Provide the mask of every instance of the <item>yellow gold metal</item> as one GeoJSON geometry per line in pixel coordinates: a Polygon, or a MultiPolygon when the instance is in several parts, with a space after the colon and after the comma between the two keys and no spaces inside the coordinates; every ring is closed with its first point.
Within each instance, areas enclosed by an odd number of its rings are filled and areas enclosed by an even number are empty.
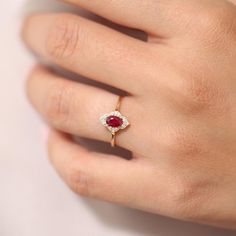
{"type": "Polygon", "coordinates": [[[118,111],[120,111],[121,104],[122,98],[122,96],[119,96],[115,110],[118,111]]]}
{"type": "Polygon", "coordinates": [[[113,135],[112,133],[111,146],[114,147],[116,146],[116,139],[114,138],[116,138],[114,133],[113,135]]]}
{"type": "MultiPolygon", "coordinates": [[[[122,98],[122,96],[119,96],[116,106],[115,111],[120,111],[121,104],[122,98]]],[[[111,142],[111,146],[114,147],[116,146],[116,133],[113,133],[112,135],[111,142]]]]}

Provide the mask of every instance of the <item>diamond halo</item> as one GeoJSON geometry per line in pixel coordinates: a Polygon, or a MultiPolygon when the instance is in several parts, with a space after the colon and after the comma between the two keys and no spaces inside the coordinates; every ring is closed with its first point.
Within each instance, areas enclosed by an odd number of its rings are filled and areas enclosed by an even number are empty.
{"type": "Polygon", "coordinates": [[[128,125],[129,127],[129,122],[127,118],[124,116],[118,111],[112,111],[112,112],[105,114],[102,116],[101,116],[99,120],[100,120],[101,124],[107,128],[113,135],[117,132],[122,129],[125,129],[128,125]],[[112,127],[114,126],[109,125],[107,121],[109,117],[113,117],[118,118],[122,121],[122,124],[121,125],[117,127],[112,127]]]}

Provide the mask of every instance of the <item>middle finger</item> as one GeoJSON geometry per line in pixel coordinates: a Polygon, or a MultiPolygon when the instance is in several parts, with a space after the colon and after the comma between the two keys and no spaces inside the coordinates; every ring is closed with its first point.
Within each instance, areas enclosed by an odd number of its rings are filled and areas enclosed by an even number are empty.
{"type": "Polygon", "coordinates": [[[32,16],[28,19],[23,31],[23,35],[25,40],[32,50],[49,60],[61,66],[74,72],[98,81],[124,90],[131,93],[138,93],[141,87],[146,83],[145,79],[150,71],[150,61],[151,50],[145,42],[125,35],[107,27],[75,15],[67,14],[41,14],[32,16]]]}

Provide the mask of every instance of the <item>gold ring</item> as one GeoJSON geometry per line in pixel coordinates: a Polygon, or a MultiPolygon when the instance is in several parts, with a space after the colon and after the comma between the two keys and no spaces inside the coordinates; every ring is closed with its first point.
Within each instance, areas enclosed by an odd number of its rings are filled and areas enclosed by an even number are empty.
{"type": "Polygon", "coordinates": [[[120,113],[120,109],[122,100],[122,98],[123,97],[119,96],[117,104],[115,110],[109,113],[107,113],[100,117],[100,119],[99,119],[103,126],[105,126],[110,132],[112,136],[111,141],[111,146],[114,147],[115,147],[116,143],[116,135],[119,130],[122,130],[129,126],[129,122],[127,118],[120,113]]]}

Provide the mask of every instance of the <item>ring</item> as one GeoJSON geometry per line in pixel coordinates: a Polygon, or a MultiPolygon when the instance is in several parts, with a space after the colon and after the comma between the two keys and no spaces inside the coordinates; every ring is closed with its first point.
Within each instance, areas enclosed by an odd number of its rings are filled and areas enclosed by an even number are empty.
{"type": "Polygon", "coordinates": [[[103,126],[105,126],[110,132],[112,136],[111,142],[111,146],[114,147],[115,147],[116,143],[116,135],[119,130],[123,130],[124,129],[128,126],[130,125],[128,119],[120,113],[120,110],[122,98],[120,95],[115,109],[115,110],[100,117],[100,119],[99,119],[103,126]]]}

